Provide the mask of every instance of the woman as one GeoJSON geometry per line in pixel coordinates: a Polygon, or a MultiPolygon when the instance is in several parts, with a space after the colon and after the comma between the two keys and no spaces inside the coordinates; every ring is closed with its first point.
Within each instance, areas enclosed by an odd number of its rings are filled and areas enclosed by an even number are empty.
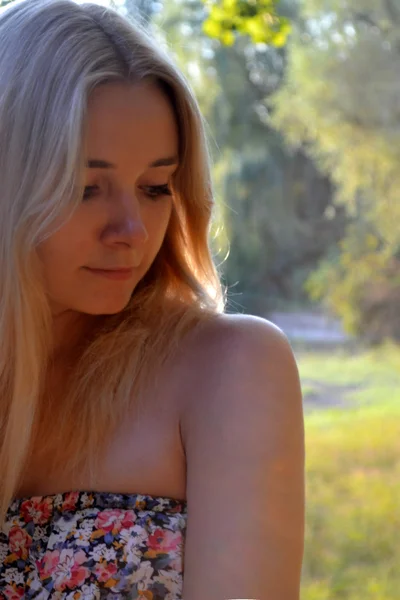
{"type": "Polygon", "coordinates": [[[185,79],[147,34],[114,12],[94,4],[77,5],[70,0],[30,0],[10,6],[0,17],[0,128],[1,215],[0,224],[1,337],[0,372],[1,397],[0,598],[117,598],[219,600],[227,598],[298,600],[303,544],[304,449],[301,393],[295,360],[285,336],[275,326],[258,317],[224,314],[224,297],[207,241],[213,202],[207,147],[199,109],[185,79]]]}

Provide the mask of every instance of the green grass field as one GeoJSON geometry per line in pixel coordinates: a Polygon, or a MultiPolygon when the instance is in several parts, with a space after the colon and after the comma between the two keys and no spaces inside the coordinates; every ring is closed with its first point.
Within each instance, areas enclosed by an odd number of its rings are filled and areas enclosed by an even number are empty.
{"type": "Polygon", "coordinates": [[[305,408],[307,486],[306,491],[306,531],[301,600],[400,600],[400,348],[387,345],[369,352],[296,352],[303,388],[305,408]]]}

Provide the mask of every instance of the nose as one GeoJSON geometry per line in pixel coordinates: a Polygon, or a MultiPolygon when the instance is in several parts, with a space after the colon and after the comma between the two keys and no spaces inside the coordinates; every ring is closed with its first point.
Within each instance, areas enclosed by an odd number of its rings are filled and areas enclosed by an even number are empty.
{"type": "Polygon", "coordinates": [[[140,204],[138,200],[134,194],[125,192],[118,195],[114,195],[112,202],[112,210],[102,235],[104,241],[109,244],[116,245],[122,244],[131,247],[135,247],[140,246],[148,240],[148,233],[143,221],[140,204]]]}

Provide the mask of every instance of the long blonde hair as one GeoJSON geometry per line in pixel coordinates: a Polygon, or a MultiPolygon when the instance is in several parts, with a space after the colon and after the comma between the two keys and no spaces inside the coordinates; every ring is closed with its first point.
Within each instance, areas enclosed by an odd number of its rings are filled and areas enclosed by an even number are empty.
{"type": "MultiPolygon", "coordinates": [[[[2,524],[22,476],[29,452],[34,447],[53,448],[59,438],[70,463],[61,467],[77,471],[86,467],[93,476],[100,451],[134,399],[140,405],[141,390],[189,330],[224,310],[225,296],[211,253],[208,239],[213,208],[209,153],[202,116],[189,85],[172,61],[143,28],[130,22],[115,11],[91,3],[79,5],[71,0],[27,0],[8,7],[0,16],[0,154],[1,191],[0,208],[0,340],[0,520],[2,524]],[[145,77],[153,79],[161,85],[172,102],[178,121],[181,164],[173,179],[173,210],[164,242],[154,262],[135,290],[126,308],[118,314],[101,316],[94,334],[88,338],[61,402],[45,400],[45,385],[53,333],[52,317],[42,279],[36,247],[58,227],[61,213],[71,215],[82,197],[84,160],[83,140],[89,94],[97,85],[112,81],[138,82],[145,77]]],[[[60,468],[58,455],[54,453],[54,462],[47,468],[60,468]]]]}

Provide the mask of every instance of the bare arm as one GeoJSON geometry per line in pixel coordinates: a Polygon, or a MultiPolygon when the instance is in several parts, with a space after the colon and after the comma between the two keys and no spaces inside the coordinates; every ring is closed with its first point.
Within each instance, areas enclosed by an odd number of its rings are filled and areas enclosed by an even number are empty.
{"type": "Polygon", "coordinates": [[[304,429],[301,392],[297,368],[291,349],[284,335],[267,321],[250,316],[233,323],[230,332],[222,331],[221,342],[215,345],[201,370],[201,378],[194,383],[198,388],[182,419],[182,435],[186,453],[188,516],[185,550],[185,563],[183,593],[184,600],[219,600],[243,598],[262,600],[299,600],[304,528],[304,429]]]}

